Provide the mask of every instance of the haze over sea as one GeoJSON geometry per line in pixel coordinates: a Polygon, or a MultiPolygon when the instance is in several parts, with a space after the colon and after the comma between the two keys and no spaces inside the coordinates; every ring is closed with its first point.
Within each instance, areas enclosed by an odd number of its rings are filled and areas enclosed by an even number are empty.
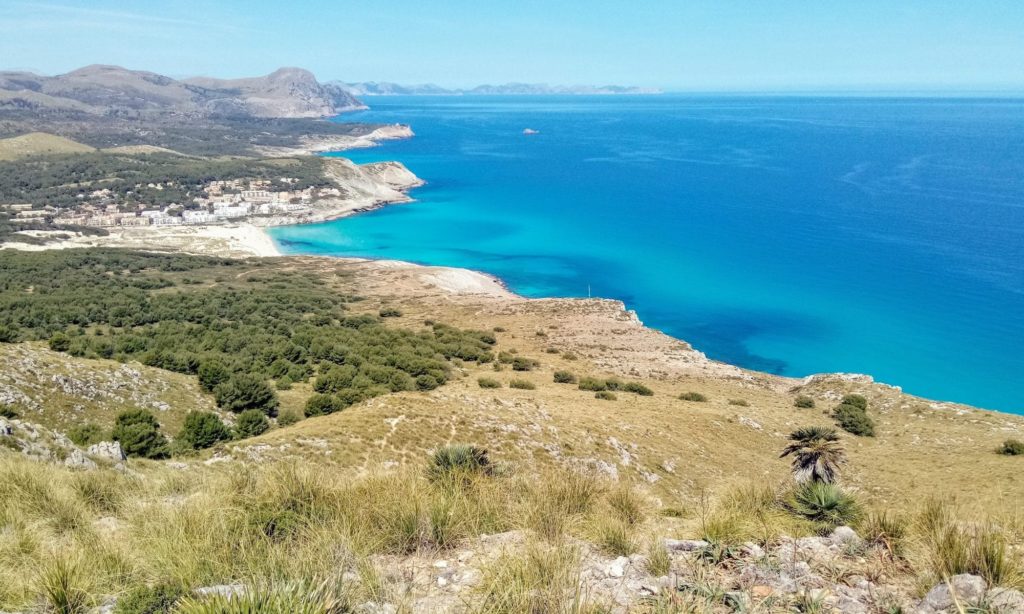
{"type": "Polygon", "coordinates": [[[1024,100],[662,96],[646,97],[371,97],[372,111],[342,116],[341,121],[410,123],[418,136],[372,149],[341,154],[358,162],[398,159],[429,184],[412,192],[417,202],[322,224],[275,228],[271,234],[285,253],[387,258],[481,270],[502,278],[514,292],[531,297],[592,295],[623,300],[647,324],[687,341],[714,359],[793,377],[834,371],[866,373],[913,394],[1024,414],[1024,100]]]}

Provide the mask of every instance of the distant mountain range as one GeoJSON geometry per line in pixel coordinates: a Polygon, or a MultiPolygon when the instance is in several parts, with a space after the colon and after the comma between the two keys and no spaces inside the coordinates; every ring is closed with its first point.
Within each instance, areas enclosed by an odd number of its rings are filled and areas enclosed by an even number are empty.
{"type": "Polygon", "coordinates": [[[603,86],[555,86],[544,84],[512,83],[501,85],[483,85],[468,89],[447,89],[433,84],[411,85],[403,85],[387,82],[364,82],[356,83],[332,82],[331,83],[355,96],[424,95],[618,95],[661,94],[663,91],[653,88],[609,85],[603,86]]]}
{"type": "Polygon", "coordinates": [[[320,84],[311,72],[297,68],[282,68],[266,76],[231,80],[204,77],[180,80],[149,72],[129,70],[118,66],[92,65],[62,75],[42,76],[25,72],[0,72],[0,110],[19,110],[42,114],[49,113],[126,117],[173,114],[177,116],[196,117],[307,118],[332,116],[344,111],[365,108],[359,100],[335,84],[320,84]]]}

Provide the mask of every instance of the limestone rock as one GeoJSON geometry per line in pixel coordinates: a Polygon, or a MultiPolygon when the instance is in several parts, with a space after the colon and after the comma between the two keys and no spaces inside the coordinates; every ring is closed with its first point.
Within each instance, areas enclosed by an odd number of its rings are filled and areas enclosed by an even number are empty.
{"type": "Polygon", "coordinates": [[[985,594],[986,586],[984,579],[978,576],[967,574],[961,574],[952,577],[949,581],[938,584],[929,591],[921,603],[922,608],[926,611],[941,612],[948,609],[955,608],[957,603],[964,605],[980,603],[985,594]]]}
{"type": "Polygon", "coordinates": [[[127,460],[119,442],[104,441],[88,447],[87,451],[90,456],[107,459],[116,463],[127,460]]]}

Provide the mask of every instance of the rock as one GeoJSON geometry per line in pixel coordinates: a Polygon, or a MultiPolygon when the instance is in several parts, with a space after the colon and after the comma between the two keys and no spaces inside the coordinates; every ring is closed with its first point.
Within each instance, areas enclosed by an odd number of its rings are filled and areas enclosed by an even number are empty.
{"type": "Polygon", "coordinates": [[[199,596],[205,596],[216,595],[226,597],[230,597],[243,594],[246,592],[245,586],[240,584],[229,584],[227,585],[215,585],[196,589],[192,592],[199,596]]]}
{"type": "Polygon", "coordinates": [[[765,550],[760,546],[752,542],[747,542],[742,546],[741,551],[744,555],[755,559],[759,559],[765,557],[765,550]]]}
{"type": "Polygon", "coordinates": [[[921,603],[922,608],[940,611],[955,607],[958,602],[962,605],[967,604],[977,604],[984,598],[986,587],[984,579],[978,576],[967,574],[953,576],[949,581],[938,584],[929,591],[921,603]]]}
{"type": "Polygon", "coordinates": [[[607,576],[611,578],[620,578],[625,575],[625,571],[629,563],[629,559],[626,557],[619,557],[605,567],[604,571],[607,576]]]}
{"type": "Polygon", "coordinates": [[[709,542],[702,540],[685,540],[665,539],[664,542],[667,549],[671,551],[691,552],[705,549],[710,546],[709,542]]]}
{"type": "Polygon", "coordinates": [[[126,456],[123,451],[119,442],[103,441],[88,447],[87,452],[90,456],[107,459],[116,463],[126,460],[126,456]]]}
{"type": "Polygon", "coordinates": [[[1024,593],[1017,590],[999,588],[995,588],[987,594],[987,602],[994,613],[999,614],[1008,614],[1024,612],[1024,593]]]}
{"type": "Polygon", "coordinates": [[[88,470],[97,468],[97,464],[87,457],[80,449],[75,448],[70,451],[64,461],[64,465],[68,467],[84,469],[88,470]]]}
{"type": "Polygon", "coordinates": [[[855,530],[848,526],[839,526],[831,534],[829,539],[833,544],[841,546],[860,546],[863,542],[855,530]]]}
{"type": "Polygon", "coordinates": [[[379,604],[374,602],[366,602],[356,607],[356,612],[363,614],[396,614],[398,610],[395,605],[388,603],[379,604]]]}

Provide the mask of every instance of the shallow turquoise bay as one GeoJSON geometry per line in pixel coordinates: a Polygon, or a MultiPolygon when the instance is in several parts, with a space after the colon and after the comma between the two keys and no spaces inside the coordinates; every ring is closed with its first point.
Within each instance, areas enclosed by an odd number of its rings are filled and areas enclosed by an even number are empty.
{"type": "Polygon", "coordinates": [[[398,159],[429,184],[413,192],[416,202],[328,223],[272,229],[273,238],[285,253],[389,258],[482,270],[500,277],[516,292],[528,296],[595,296],[621,299],[648,324],[689,342],[715,359],[794,377],[825,371],[861,372],[923,396],[1024,414],[1024,396],[1018,391],[1024,366],[1024,117],[1024,101],[964,99],[735,98],[654,96],[650,97],[414,97],[370,99],[372,111],[343,116],[342,121],[410,123],[418,137],[344,155],[358,162],[398,159]]]}

